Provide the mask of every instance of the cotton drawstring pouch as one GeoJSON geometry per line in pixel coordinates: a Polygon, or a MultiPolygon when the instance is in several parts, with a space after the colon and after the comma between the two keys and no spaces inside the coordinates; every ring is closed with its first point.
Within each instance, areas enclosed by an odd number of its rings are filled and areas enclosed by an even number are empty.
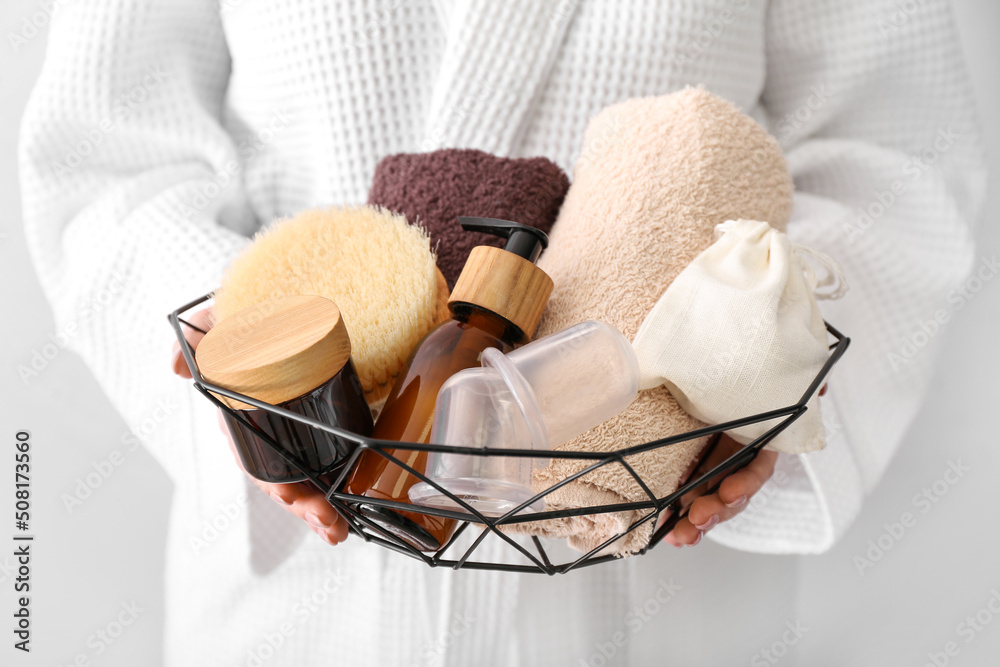
{"type": "MultiPolygon", "coordinates": [[[[829,352],[827,331],[816,300],[841,298],[847,287],[841,269],[830,257],[790,241],[787,235],[763,221],[735,220],[716,225],[717,240],[681,271],[648,314],[632,342],[641,366],[641,389],[665,386],[689,415],[709,424],[717,424],[793,405],[798,402],[827,359],[829,352]],[[813,261],[826,271],[821,281],[814,272],[813,261]]],[[[807,411],[770,442],[767,448],[790,454],[816,451],[825,447],[825,436],[818,398],[814,396],[807,404],[807,411]]],[[[746,445],[779,423],[776,419],[731,430],[728,435],[746,445]]]]}

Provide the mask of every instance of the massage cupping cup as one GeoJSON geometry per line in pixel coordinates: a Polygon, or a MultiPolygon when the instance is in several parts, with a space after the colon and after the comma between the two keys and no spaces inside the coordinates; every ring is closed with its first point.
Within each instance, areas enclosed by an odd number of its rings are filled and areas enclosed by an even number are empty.
{"type": "MultiPolygon", "coordinates": [[[[591,318],[615,325],[631,342],[646,316],[677,274],[714,241],[714,226],[727,220],[744,218],[767,221],[780,230],[786,226],[792,209],[793,184],[778,141],[732,104],[701,89],[691,88],[669,95],[628,100],[601,111],[589,124],[570,188],[539,266],[552,277],[555,288],[537,334],[540,338],[591,318]]],[[[681,409],[665,386],[643,391],[625,411],[562,446],[558,449],[609,452],[704,427],[681,409]]],[[[622,466],[610,463],[544,497],[550,510],[649,500],[647,495],[622,466]]],[[[568,538],[571,547],[587,553],[649,512],[640,510],[546,520],[512,525],[509,531],[568,538]]],[[[674,492],[706,446],[707,436],[629,457],[628,462],[659,498],[674,492]]],[[[538,493],[593,462],[556,459],[534,476],[534,488],[538,493]]],[[[603,551],[628,556],[647,546],[655,525],[649,520],[603,551]]]]}

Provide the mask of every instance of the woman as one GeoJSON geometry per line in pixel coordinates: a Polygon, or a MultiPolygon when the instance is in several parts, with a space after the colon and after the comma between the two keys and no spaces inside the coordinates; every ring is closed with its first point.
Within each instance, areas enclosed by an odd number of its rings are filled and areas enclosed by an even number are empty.
{"type": "Polygon", "coordinates": [[[701,84],[752,114],[781,140],[798,187],[790,235],[840,261],[853,290],[847,300],[825,303],[824,315],[856,340],[824,397],[829,445],[821,454],[762,458],[669,539],[695,545],[704,533],[735,549],[775,554],[814,553],[828,549],[846,529],[886,467],[927,387],[938,337],[911,344],[923,321],[936,316],[972,265],[972,229],[984,191],[983,161],[970,92],[947,2],[788,0],[561,1],[359,0],[121,0],[65,5],[53,22],[45,67],[25,117],[21,150],[28,243],[59,322],[71,321],[114,276],[124,276],[122,291],[105,309],[80,324],[73,342],[127,421],[138,422],[162,399],[182,407],[144,442],[176,482],[168,540],[166,665],[647,664],[666,655],[687,665],[749,661],[792,620],[796,592],[784,560],[709,549],[695,559],[670,550],[553,578],[470,572],[440,572],[389,552],[344,537],[343,524],[305,492],[262,494],[239,471],[222,441],[211,406],[168,371],[170,336],[164,314],[218,285],[221,273],[261,224],[315,204],[363,202],[375,164],[386,154],[455,146],[514,156],[546,155],[569,171],[588,119],[609,103],[701,84]],[[728,506],[759,489],[776,465],[774,476],[738,520],[712,524],[742,509],[728,506]]]}

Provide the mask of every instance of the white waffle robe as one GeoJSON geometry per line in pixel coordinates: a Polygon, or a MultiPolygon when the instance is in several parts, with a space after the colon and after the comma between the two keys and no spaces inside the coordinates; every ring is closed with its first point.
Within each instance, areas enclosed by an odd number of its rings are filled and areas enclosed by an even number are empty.
{"type": "Polygon", "coordinates": [[[753,555],[821,553],[845,531],[896,449],[926,390],[940,337],[919,334],[974,264],[972,229],[984,192],[984,167],[972,99],[946,0],[898,3],[893,0],[562,0],[110,0],[59,3],[40,80],[25,115],[20,153],[28,244],[59,324],[77,323],[72,343],[128,423],[139,423],[163,400],[181,407],[143,442],[175,481],[166,560],[166,666],[266,666],[555,665],[743,664],[768,637],[780,637],[796,598],[791,557],[753,555]],[[790,236],[839,260],[853,289],[846,299],[823,304],[825,317],[855,340],[835,373],[824,405],[830,446],[821,453],[783,458],[777,474],[745,517],[712,530],[710,538],[735,550],[706,545],[678,552],[665,545],[648,556],[556,577],[436,570],[356,539],[332,549],[251,485],[233,462],[209,403],[170,371],[168,312],[217,286],[223,269],[262,224],[313,205],[363,203],[375,165],[385,154],[465,146],[512,157],[546,155],[569,172],[588,120],[604,107],[630,97],[664,94],[698,83],[735,103],[774,132],[787,152],[797,188],[790,236]],[[113,283],[116,295],[92,318],[77,317],[113,283]],[[228,512],[227,528],[202,545],[205,527],[228,512]]]}

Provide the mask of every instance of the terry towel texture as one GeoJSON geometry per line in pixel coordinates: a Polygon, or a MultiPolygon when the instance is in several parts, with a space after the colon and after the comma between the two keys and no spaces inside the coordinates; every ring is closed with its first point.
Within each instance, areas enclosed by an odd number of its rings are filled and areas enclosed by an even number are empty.
{"type": "Polygon", "coordinates": [[[546,158],[506,158],[471,149],[444,149],[427,153],[391,155],[382,159],[376,167],[368,199],[369,204],[383,206],[404,216],[411,222],[425,228],[437,253],[439,267],[447,280],[449,288],[453,287],[473,247],[483,245],[501,247],[503,240],[491,235],[463,231],[457,220],[458,215],[496,218],[524,223],[549,233],[569,186],[569,181],[562,169],[546,158]]]}
{"type": "MultiPolygon", "coordinates": [[[[671,95],[633,99],[604,109],[588,125],[573,181],[551,235],[551,244],[538,263],[552,278],[556,286],[536,336],[541,337],[591,318],[617,326],[631,341],[650,310],[679,272],[714,241],[714,226],[730,219],[748,218],[764,220],[783,230],[791,214],[793,185],[786,163],[776,139],[732,104],[701,89],[690,88],[671,95]]],[[[644,390],[624,412],[559,448],[567,450],[614,451],[705,426],[682,410],[665,387],[644,390]]],[[[548,510],[645,500],[649,498],[621,465],[607,465],[546,496],[548,510]]],[[[646,511],[626,511],[520,524],[511,530],[554,537],[568,537],[571,546],[586,553],[641,518],[646,511]]],[[[701,438],[630,457],[628,461],[659,498],[673,492],[708,440],[701,438]]],[[[535,475],[535,489],[539,492],[593,462],[556,460],[535,475]]],[[[608,548],[615,553],[628,556],[647,545],[654,525],[649,521],[608,548]]]]}

